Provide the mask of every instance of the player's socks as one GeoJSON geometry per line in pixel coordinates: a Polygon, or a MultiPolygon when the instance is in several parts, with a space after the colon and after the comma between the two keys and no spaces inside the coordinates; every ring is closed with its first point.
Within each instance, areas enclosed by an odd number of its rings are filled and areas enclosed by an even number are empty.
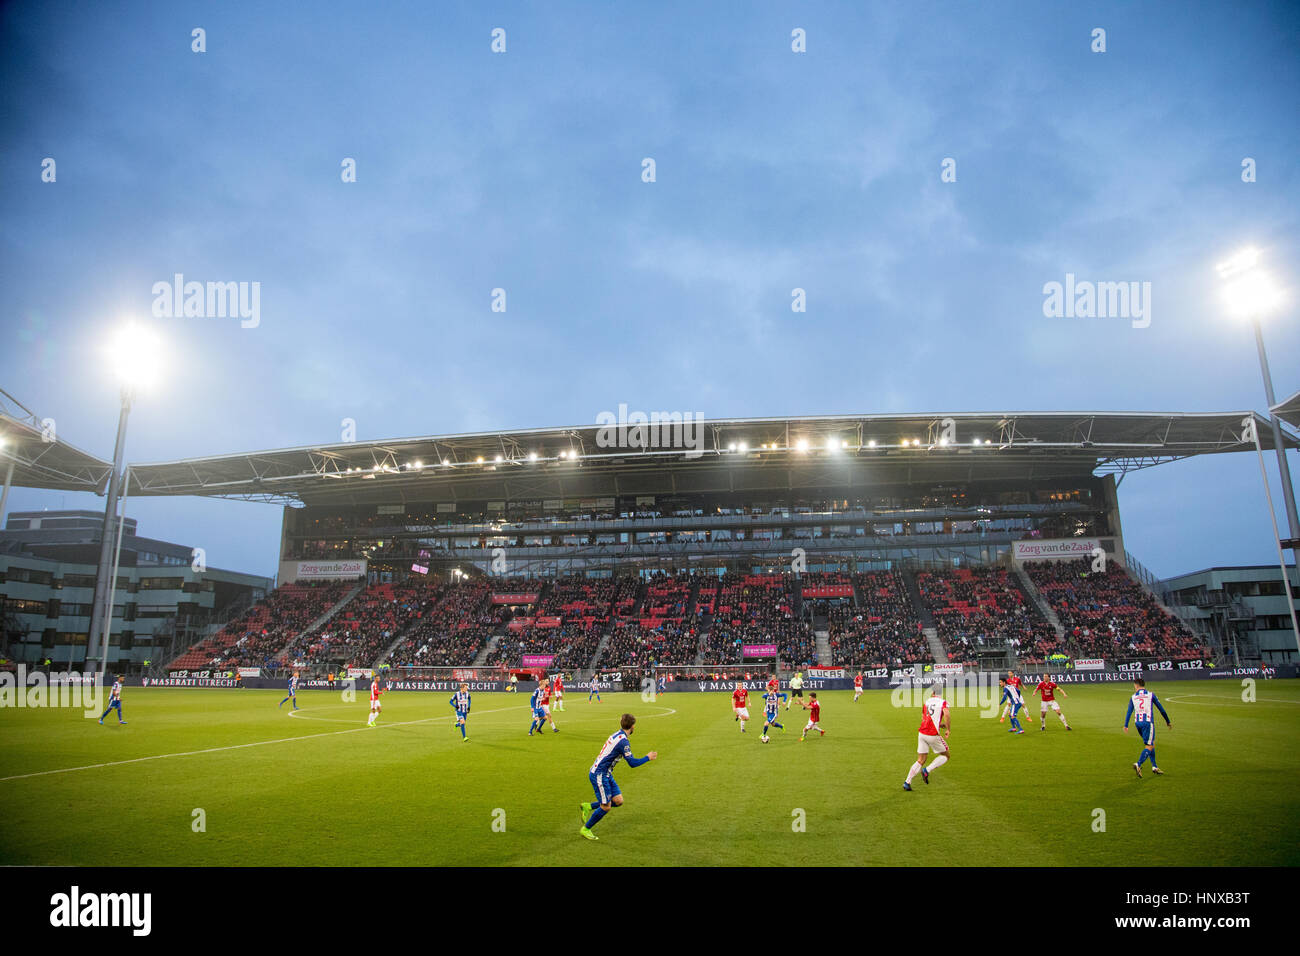
{"type": "Polygon", "coordinates": [[[931,763],[927,769],[927,775],[932,773],[948,761],[949,758],[945,755],[940,755],[931,763]]]}
{"type": "Polygon", "coordinates": [[[906,780],[906,784],[910,784],[917,774],[922,771],[923,767],[919,762],[914,762],[908,773],[906,780]]]}
{"type": "Polygon", "coordinates": [[[466,728],[463,722],[460,727],[463,739],[467,738],[466,728]]]}
{"type": "Polygon", "coordinates": [[[593,809],[591,815],[586,824],[586,829],[591,830],[609,812],[598,806],[593,809]]]}

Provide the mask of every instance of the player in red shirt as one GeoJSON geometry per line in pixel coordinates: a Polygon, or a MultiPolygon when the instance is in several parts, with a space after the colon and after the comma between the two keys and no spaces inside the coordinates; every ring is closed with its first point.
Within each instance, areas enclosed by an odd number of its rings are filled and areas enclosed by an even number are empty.
{"type": "Polygon", "coordinates": [[[904,790],[912,791],[911,782],[919,772],[925,781],[928,785],[930,774],[948,761],[950,754],[947,741],[950,731],[950,711],[948,703],[942,696],[940,684],[934,684],[931,697],[922,705],[923,719],[918,732],[918,755],[908,774],[903,786],[904,790]],[[937,756],[928,769],[923,765],[927,755],[933,751],[937,756]]]}
{"type": "Polygon", "coordinates": [[[748,690],[743,684],[738,683],[732,694],[735,720],[739,721],[742,733],[746,731],[745,724],[750,718],[747,706],[748,690]]]}
{"type": "Polygon", "coordinates": [[[553,709],[555,712],[564,711],[563,701],[564,693],[562,674],[557,673],[553,679],[553,689],[555,700],[555,705],[553,709]]]}
{"type": "Polygon", "coordinates": [[[551,681],[544,677],[539,680],[539,692],[538,703],[539,707],[549,722],[553,732],[558,732],[558,728],[554,720],[552,709],[550,703],[552,699],[553,693],[551,681]]]}
{"type": "Polygon", "coordinates": [[[854,678],[854,695],[853,702],[857,702],[863,692],[863,675],[860,671],[854,678]]]}
{"type": "Polygon", "coordinates": [[[804,704],[801,700],[801,706],[810,712],[808,723],[803,730],[799,739],[802,743],[806,735],[810,730],[816,730],[824,737],[825,731],[819,727],[820,713],[820,703],[817,699],[816,692],[810,692],[810,703],[804,704]]]}
{"type": "Polygon", "coordinates": [[[1072,730],[1055,699],[1055,695],[1059,692],[1063,698],[1068,696],[1049,676],[1045,676],[1036,686],[1034,690],[1034,694],[1040,694],[1040,730],[1045,731],[1046,712],[1049,706],[1055,712],[1067,731],[1072,730]]]}
{"type": "Polygon", "coordinates": [[[383,692],[378,675],[373,675],[370,691],[370,702],[371,708],[368,723],[368,727],[374,727],[381,710],[380,697],[383,692]]]}

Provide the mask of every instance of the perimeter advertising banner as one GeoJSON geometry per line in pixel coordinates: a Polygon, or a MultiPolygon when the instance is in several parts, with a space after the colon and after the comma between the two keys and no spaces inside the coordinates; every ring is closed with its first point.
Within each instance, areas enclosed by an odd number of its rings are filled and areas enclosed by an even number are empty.
{"type": "Polygon", "coordinates": [[[1040,560],[1058,560],[1077,559],[1091,556],[1093,550],[1102,547],[1098,538],[1073,538],[1071,539],[1030,539],[1013,542],[1013,557],[1016,562],[1040,560]]]}

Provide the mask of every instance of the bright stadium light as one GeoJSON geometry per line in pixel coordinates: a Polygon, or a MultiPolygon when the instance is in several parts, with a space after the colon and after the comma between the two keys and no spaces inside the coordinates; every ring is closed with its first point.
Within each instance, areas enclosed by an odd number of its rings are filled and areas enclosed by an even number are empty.
{"type": "Polygon", "coordinates": [[[484,463],[484,458],[483,456],[479,456],[475,459],[477,463],[482,464],[484,463]]]}
{"type": "Polygon", "coordinates": [[[834,438],[829,436],[826,440],[825,445],[826,451],[830,453],[834,453],[838,451],[839,447],[834,438]]]}
{"type": "Polygon", "coordinates": [[[736,443],[733,442],[729,444],[728,449],[729,451],[734,452],[738,449],[736,443]]]}
{"type": "Polygon", "coordinates": [[[137,323],[131,323],[121,329],[108,345],[106,351],[112,373],[122,388],[134,391],[140,388],[148,388],[156,383],[162,365],[162,356],[160,344],[156,335],[137,323]]]}
{"type": "Polygon", "coordinates": [[[746,442],[740,442],[738,446],[739,453],[745,454],[748,450],[748,446],[746,442]]]}
{"type": "Polygon", "coordinates": [[[873,438],[867,442],[869,448],[876,448],[876,442],[873,438]]]}
{"type": "Polygon", "coordinates": [[[494,459],[497,464],[502,463],[504,460],[503,455],[497,454],[494,459]]]}
{"type": "Polygon", "coordinates": [[[538,458],[538,454],[534,451],[529,453],[528,458],[529,462],[536,462],[538,458]]]}
{"type": "Polygon", "coordinates": [[[807,452],[809,445],[807,439],[800,438],[796,444],[796,449],[800,452],[807,452]]]}

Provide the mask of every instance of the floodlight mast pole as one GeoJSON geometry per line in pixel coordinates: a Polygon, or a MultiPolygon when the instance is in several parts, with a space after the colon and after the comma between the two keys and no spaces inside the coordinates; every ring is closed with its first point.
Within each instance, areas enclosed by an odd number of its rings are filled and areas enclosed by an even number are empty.
{"type": "MultiPolygon", "coordinates": [[[[1252,321],[1270,418],[1273,441],[1279,465],[1279,470],[1285,508],[1287,515],[1293,565],[1300,575],[1300,547],[1293,543],[1300,538],[1300,526],[1282,431],[1279,418],[1274,409],[1275,402],[1273,385],[1262,335],[1262,329],[1259,315],[1254,315],[1252,321]]],[[[1300,653],[1300,625],[1297,621],[1293,589],[1283,555],[1280,537],[1277,533],[1276,518],[1274,518],[1274,530],[1277,538],[1282,577],[1282,587],[1290,615],[1298,653],[1300,653]]],[[[1270,512],[1272,513],[1271,495],[1269,495],[1270,512]]],[[[1261,450],[1261,467],[1263,462],[1261,450]]]]}
{"type": "Polygon", "coordinates": [[[114,527],[123,468],[124,450],[128,418],[132,402],[132,388],[124,385],[121,390],[121,405],[112,470],[109,480],[94,594],[85,663],[89,671],[102,630],[104,646],[102,650],[102,668],[106,674],[112,614],[112,599],[116,582],[108,580],[113,573],[112,558],[114,547],[114,527]]]}
{"type": "MultiPolygon", "coordinates": [[[[1279,417],[1272,411],[1275,404],[1274,391],[1262,334],[1261,321],[1256,315],[1252,320],[1270,417],[1274,445],[1279,464],[1279,469],[1290,537],[1294,539],[1300,538],[1300,518],[1297,514],[1297,509],[1279,417]]],[[[1297,557],[1298,548],[1292,547],[1293,559],[1297,557]]]]}

